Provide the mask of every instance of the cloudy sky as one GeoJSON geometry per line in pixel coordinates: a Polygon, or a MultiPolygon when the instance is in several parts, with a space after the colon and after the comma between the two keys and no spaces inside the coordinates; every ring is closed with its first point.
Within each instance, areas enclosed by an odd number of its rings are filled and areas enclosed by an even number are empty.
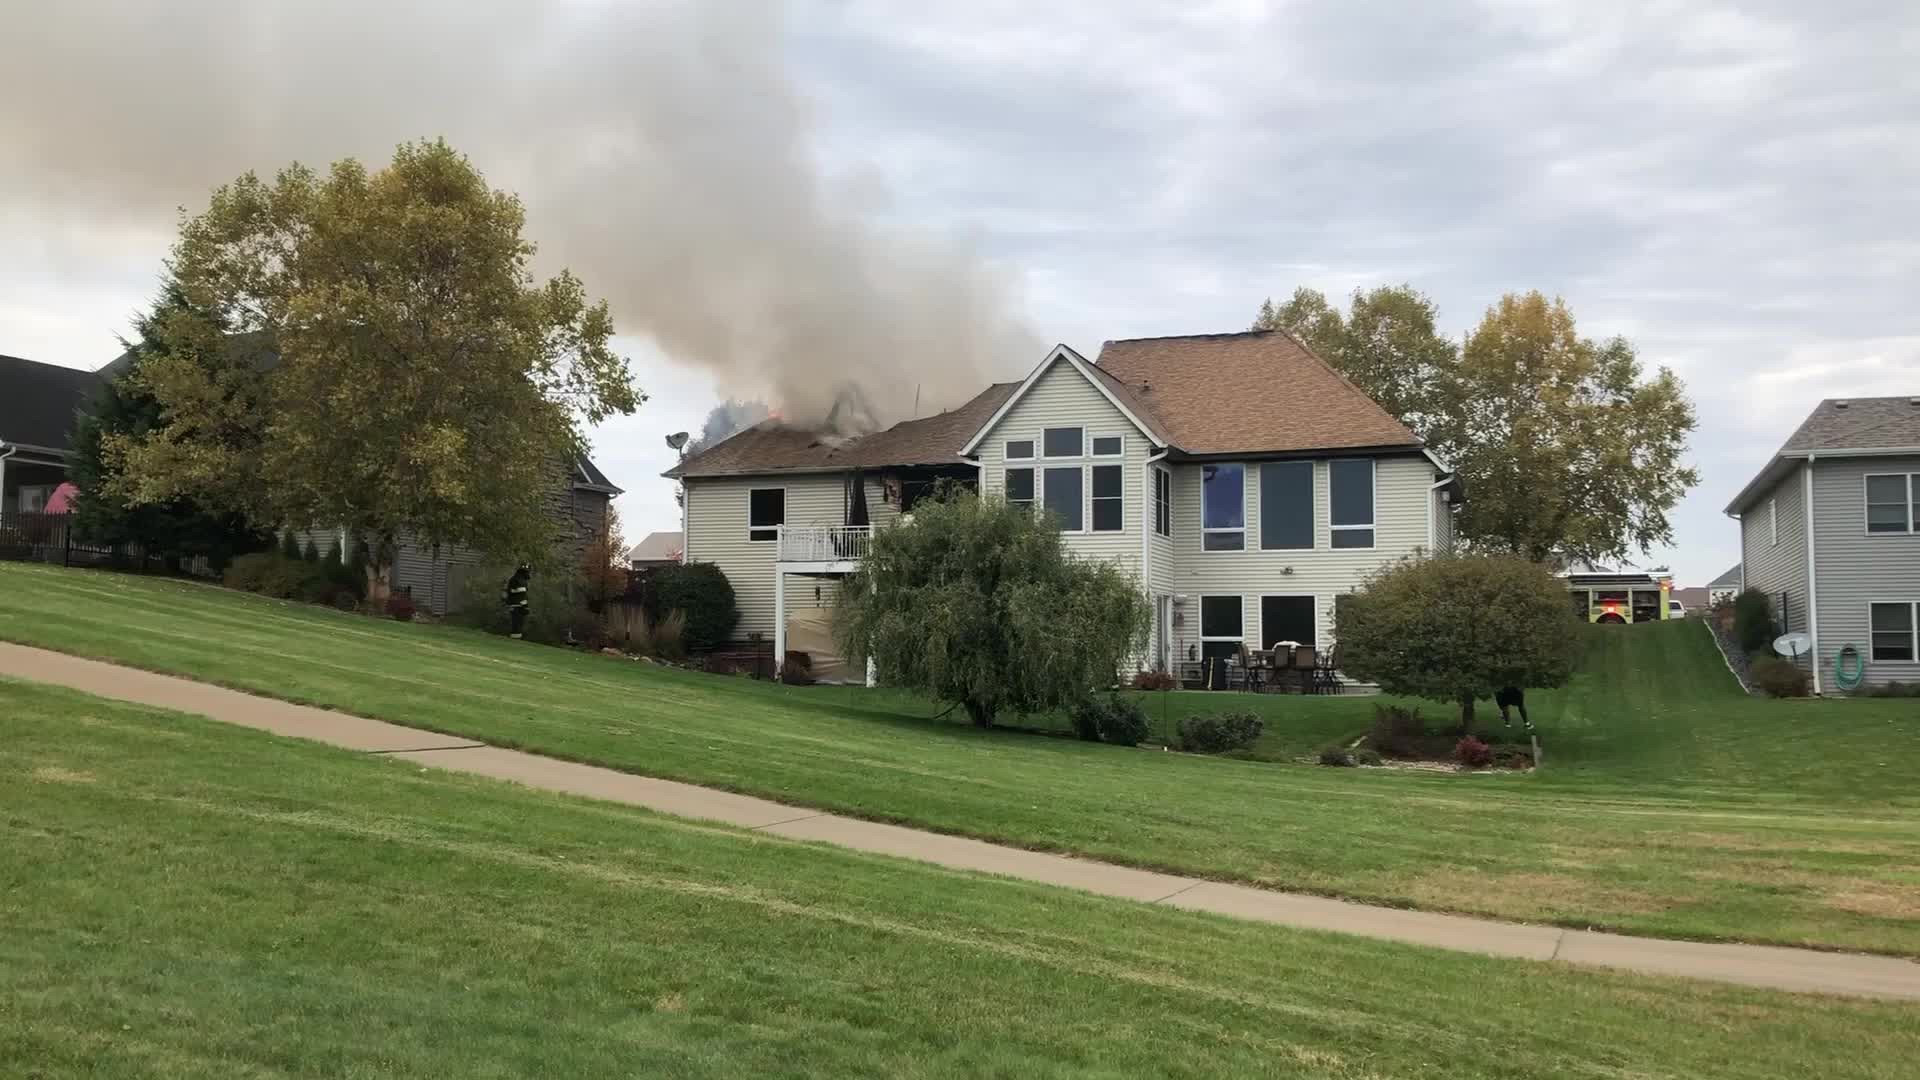
{"type": "Polygon", "coordinates": [[[1435,298],[1456,334],[1503,291],[1536,288],[1565,297],[1589,334],[1621,333],[1687,381],[1702,418],[1692,449],[1704,481],[1681,505],[1671,562],[1684,584],[1701,584],[1737,559],[1736,531],[1719,511],[1819,397],[1920,393],[1920,7],[1899,4],[1283,3],[655,4],[144,4],[76,0],[11,18],[22,57],[0,72],[0,140],[11,156],[0,182],[0,351],[85,368],[103,363],[154,286],[177,216],[237,172],[355,154],[374,161],[407,137],[446,135],[496,182],[524,195],[543,266],[570,265],[612,302],[648,404],[595,432],[596,460],[621,485],[628,535],[677,526],[662,434],[694,427],[720,397],[771,393],[802,400],[835,371],[940,402],[982,379],[1020,374],[1054,340],[1092,353],[1104,338],[1243,329],[1264,295],[1408,282],[1435,298]]]}

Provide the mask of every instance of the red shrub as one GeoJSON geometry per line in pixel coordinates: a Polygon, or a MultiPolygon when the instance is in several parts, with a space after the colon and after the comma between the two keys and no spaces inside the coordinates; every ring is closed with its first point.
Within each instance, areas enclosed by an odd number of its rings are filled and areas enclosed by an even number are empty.
{"type": "Polygon", "coordinates": [[[1488,745],[1471,734],[1459,740],[1455,749],[1455,757],[1467,768],[1481,768],[1491,764],[1493,757],[1492,750],[1488,745]]]}
{"type": "Polygon", "coordinates": [[[400,621],[411,621],[415,614],[415,605],[409,593],[399,591],[395,591],[389,594],[385,607],[386,613],[391,617],[400,621]]]}
{"type": "Polygon", "coordinates": [[[1176,681],[1171,674],[1163,671],[1142,671],[1137,673],[1133,681],[1133,689],[1145,691],[1167,690],[1176,689],[1176,681]]]}

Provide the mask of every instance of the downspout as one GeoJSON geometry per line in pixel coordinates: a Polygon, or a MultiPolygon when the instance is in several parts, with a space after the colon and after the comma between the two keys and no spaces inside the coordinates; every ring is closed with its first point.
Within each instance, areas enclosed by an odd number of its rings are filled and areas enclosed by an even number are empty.
{"type": "MultiPolygon", "coordinates": [[[[1151,547],[1154,530],[1157,526],[1157,512],[1154,502],[1156,464],[1164,460],[1169,452],[1164,446],[1158,453],[1148,455],[1143,470],[1143,500],[1139,520],[1142,536],[1140,580],[1154,612],[1152,625],[1155,638],[1160,633],[1159,602],[1154,593],[1151,571],[1151,547]]],[[[1167,652],[1171,666],[1171,650],[1167,642],[1154,640],[1149,642],[1147,661],[1151,662],[1158,651],[1167,652]]]]}
{"type": "Polygon", "coordinates": [[[1818,628],[1817,587],[1817,566],[1814,521],[1814,490],[1813,477],[1816,455],[1809,452],[1804,474],[1803,499],[1806,519],[1805,536],[1807,550],[1806,565],[1808,577],[1808,596],[1807,601],[1810,647],[1812,659],[1813,694],[1818,697],[1822,694],[1820,645],[1818,628]]]}

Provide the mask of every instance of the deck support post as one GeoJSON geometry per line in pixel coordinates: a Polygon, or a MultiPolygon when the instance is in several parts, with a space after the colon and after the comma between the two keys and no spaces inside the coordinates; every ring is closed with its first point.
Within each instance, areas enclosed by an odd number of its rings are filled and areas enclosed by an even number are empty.
{"type": "Polygon", "coordinates": [[[775,623],[773,669],[776,681],[780,676],[786,653],[787,623],[785,579],[786,573],[777,564],[774,569],[775,581],[775,623]]]}

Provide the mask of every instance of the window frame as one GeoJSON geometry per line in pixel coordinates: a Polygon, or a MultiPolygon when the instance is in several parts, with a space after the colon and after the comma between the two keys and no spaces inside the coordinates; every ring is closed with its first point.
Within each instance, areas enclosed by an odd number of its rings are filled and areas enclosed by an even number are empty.
{"type": "Polygon", "coordinates": [[[1318,483],[1318,463],[1313,460],[1292,459],[1260,462],[1258,472],[1260,491],[1259,537],[1255,550],[1266,551],[1309,551],[1318,549],[1317,509],[1318,483]],[[1264,479],[1269,468],[1301,467],[1305,467],[1308,482],[1307,493],[1307,525],[1305,545],[1268,545],[1264,519],[1267,507],[1264,479]]]}
{"type": "Polygon", "coordinates": [[[1198,462],[1199,481],[1196,485],[1199,504],[1197,519],[1200,525],[1199,551],[1203,555],[1241,554],[1248,550],[1246,545],[1248,492],[1246,481],[1247,463],[1243,461],[1229,462],[1198,462]],[[1242,470],[1241,479],[1241,525],[1237,527],[1209,527],[1206,523],[1206,469],[1211,466],[1218,468],[1236,467],[1242,470]],[[1241,538],[1240,546],[1232,548],[1209,548],[1206,543],[1208,534],[1238,534],[1241,538]]]}
{"type": "Polygon", "coordinates": [[[1171,539],[1173,532],[1173,478],[1171,470],[1156,464],[1153,468],[1154,474],[1154,495],[1153,518],[1155,535],[1171,539]]]}
{"type": "Polygon", "coordinates": [[[749,543],[778,543],[780,527],[784,527],[786,514],[790,503],[790,494],[787,485],[748,488],[747,538],[749,543]],[[753,495],[758,492],[779,491],[782,495],[780,521],[771,526],[754,525],[753,495]],[[758,531],[769,534],[763,537],[754,536],[758,531]]]}
{"type": "Polygon", "coordinates": [[[1105,459],[1124,458],[1126,453],[1126,438],[1124,433],[1114,433],[1086,434],[1084,448],[1086,457],[1096,459],[1105,459]],[[1119,440],[1119,449],[1109,453],[1101,453],[1095,448],[1098,442],[1106,439],[1112,439],[1119,440]]]}
{"type": "Polygon", "coordinates": [[[1920,663],[1920,602],[1896,600],[1870,601],[1867,606],[1867,622],[1869,646],[1869,663],[1920,663]],[[1899,659],[1884,658],[1879,655],[1879,645],[1875,640],[1876,634],[1890,634],[1894,631],[1878,631],[1874,630],[1873,615],[1874,609],[1879,607],[1905,608],[1907,615],[1907,657],[1899,659]]]}
{"type": "Polygon", "coordinates": [[[1378,547],[1378,506],[1379,484],[1377,459],[1372,457],[1329,458],[1327,492],[1329,512],[1328,524],[1330,548],[1345,550],[1370,550],[1378,547]],[[1364,524],[1340,524],[1335,521],[1335,465],[1349,462],[1365,462],[1369,465],[1370,487],[1369,520],[1364,524]],[[1344,532],[1356,533],[1365,530],[1369,535],[1367,544],[1340,544],[1336,542],[1338,534],[1344,532]]]}
{"type": "Polygon", "coordinates": [[[1245,596],[1241,594],[1201,594],[1198,598],[1195,627],[1197,640],[1204,643],[1209,641],[1226,642],[1238,642],[1244,645],[1246,638],[1245,596]],[[1206,633],[1205,620],[1206,608],[1208,599],[1232,599],[1238,607],[1240,631],[1234,635],[1210,635],[1206,633]]]}
{"type": "Polygon", "coordinates": [[[1319,623],[1320,610],[1318,604],[1318,594],[1310,593],[1261,593],[1259,597],[1259,635],[1256,642],[1258,648],[1264,650],[1272,648],[1265,622],[1265,600],[1270,599],[1307,599],[1310,603],[1310,621],[1314,640],[1309,647],[1319,650],[1322,633],[1319,623]]]}
{"type": "Polygon", "coordinates": [[[1037,446],[1039,460],[1060,462],[1082,460],[1087,457],[1088,443],[1087,430],[1084,425],[1062,425],[1051,427],[1043,427],[1037,446]],[[1079,445],[1076,453],[1065,455],[1054,455],[1047,451],[1047,435],[1051,432],[1073,430],[1079,432],[1079,445]]]}
{"type": "Polygon", "coordinates": [[[1104,534],[1125,532],[1126,467],[1121,461],[1102,461],[1084,465],[1083,490],[1085,494],[1085,532],[1104,534]],[[1119,476],[1117,494],[1110,496],[1097,496],[1094,483],[1096,474],[1103,469],[1113,469],[1119,476]],[[1118,524],[1110,528],[1100,528],[1095,512],[1102,501],[1117,504],[1119,511],[1118,524]]]}
{"type": "Polygon", "coordinates": [[[1024,439],[1008,439],[1003,442],[1003,461],[1031,461],[1037,459],[1038,441],[1032,438],[1024,439]],[[1015,454],[1012,448],[1017,444],[1026,444],[1027,450],[1026,454],[1015,454]]]}
{"type": "MultiPolygon", "coordinates": [[[[1079,508],[1080,528],[1060,528],[1060,535],[1084,535],[1088,533],[1088,479],[1084,462],[1069,464],[1041,464],[1036,467],[1036,484],[1034,505],[1041,512],[1047,512],[1049,508],[1046,501],[1047,473],[1073,471],[1080,473],[1080,487],[1079,508]]],[[[1066,459],[1053,459],[1058,462],[1066,459]]]]}
{"type": "Polygon", "coordinates": [[[1881,473],[1862,473],[1862,506],[1864,535],[1871,537],[1914,535],[1916,511],[1920,511],[1915,489],[1920,474],[1908,473],[1885,472],[1881,473]],[[1870,482],[1873,478],[1903,478],[1904,510],[1902,517],[1903,528],[1874,530],[1871,515],[1870,482]]]}
{"type": "Polygon", "coordinates": [[[1002,482],[1000,492],[1002,498],[1011,505],[1024,505],[1030,513],[1039,501],[1039,479],[1036,465],[1031,464],[1014,466],[1002,465],[1002,482]],[[1024,500],[1016,500],[1011,497],[1008,475],[1014,472],[1025,472],[1029,474],[1032,496],[1024,500]]]}

